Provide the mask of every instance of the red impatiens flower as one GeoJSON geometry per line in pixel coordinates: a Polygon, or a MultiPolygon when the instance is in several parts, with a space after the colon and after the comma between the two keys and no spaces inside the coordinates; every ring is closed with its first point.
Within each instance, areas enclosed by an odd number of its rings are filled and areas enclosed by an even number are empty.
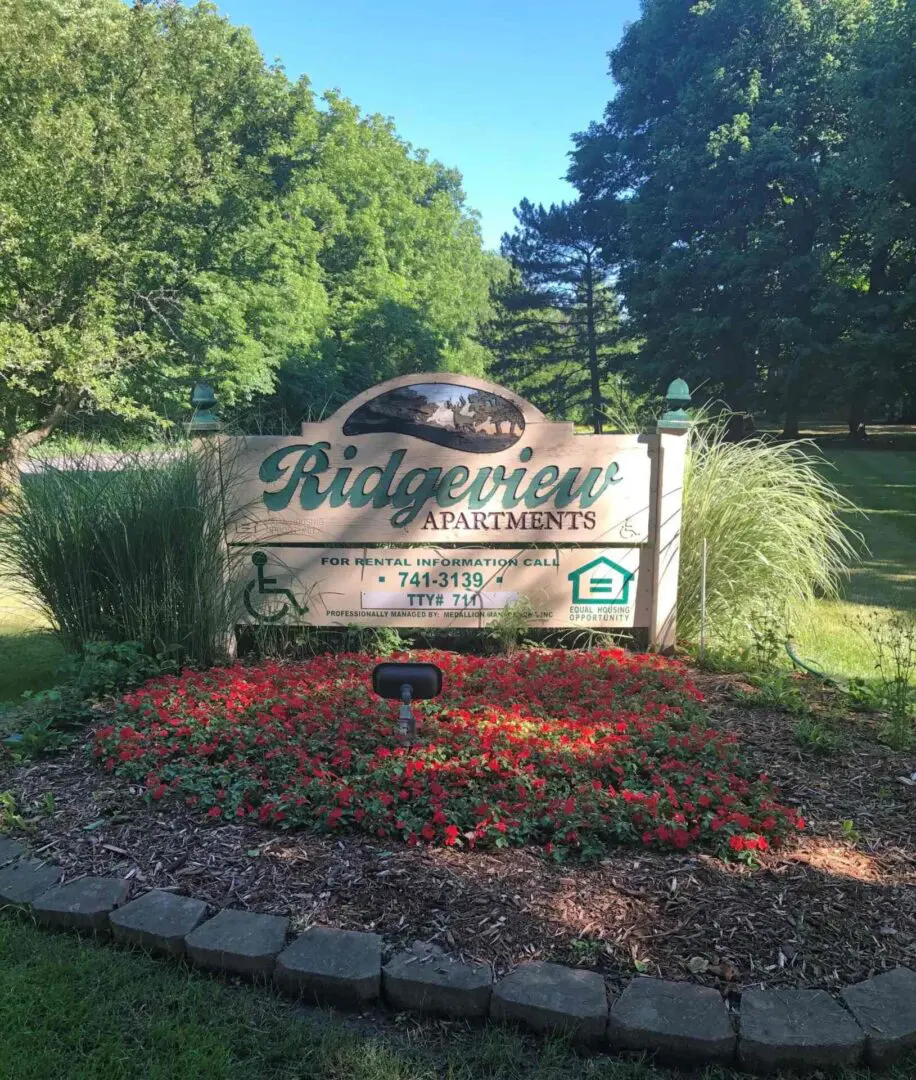
{"type": "Polygon", "coordinates": [[[382,841],[475,846],[533,845],[559,857],[564,848],[592,858],[607,846],[631,843],[669,850],[705,845],[721,851],[765,850],[805,824],[795,810],[781,805],[769,778],[745,766],[736,736],[711,729],[698,709],[702,698],[680,664],[660,657],[615,649],[583,653],[541,649],[487,658],[440,652],[415,653],[440,665],[445,673],[445,694],[424,706],[423,737],[410,747],[399,742],[391,707],[371,695],[368,676],[376,659],[363,654],[326,655],[293,664],[272,661],[158,678],[124,697],[116,720],[95,732],[95,753],[105,769],[145,786],[154,800],[172,790],[190,806],[205,805],[208,817],[257,820],[265,827],[359,830],[382,841]]]}

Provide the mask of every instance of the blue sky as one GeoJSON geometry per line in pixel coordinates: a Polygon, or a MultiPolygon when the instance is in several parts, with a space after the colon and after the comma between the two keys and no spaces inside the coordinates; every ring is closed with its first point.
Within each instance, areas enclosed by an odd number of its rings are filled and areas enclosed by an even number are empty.
{"type": "Polygon", "coordinates": [[[486,245],[496,247],[503,232],[513,226],[512,209],[523,197],[546,203],[570,198],[574,192],[564,180],[571,133],[600,118],[612,90],[605,56],[618,40],[626,22],[638,18],[638,0],[467,0],[457,3],[425,0],[220,0],[219,9],[235,23],[249,26],[268,60],[279,59],[292,77],[307,74],[318,92],[335,86],[364,110],[392,117],[401,136],[463,174],[469,204],[479,212],[486,245]]]}

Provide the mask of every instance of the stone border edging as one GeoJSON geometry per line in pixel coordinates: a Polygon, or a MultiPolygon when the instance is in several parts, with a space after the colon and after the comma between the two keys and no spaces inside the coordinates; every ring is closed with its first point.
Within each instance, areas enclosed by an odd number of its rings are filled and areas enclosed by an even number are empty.
{"type": "Polygon", "coordinates": [[[743,993],[739,1012],[730,1012],[718,990],[692,983],[637,977],[611,1002],[603,976],[593,971],[540,961],[523,964],[495,983],[488,964],[465,964],[445,955],[437,946],[418,942],[384,962],[382,937],[371,933],[312,927],[288,943],[289,919],[227,908],[208,918],[205,902],[164,890],[152,890],[125,904],[131,883],[118,878],[84,877],[59,885],[63,870],[30,856],[20,843],[0,835],[0,904],[28,910],[48,926],[112,935],[115,941],[169,957],[184,957],[200,968],[273,984],[282,993],[320,1005],[362,1009],[382,1001],[396,1009],[446,1017],[510,1021],[537,1032],[562,1033],[577,1042],[614,1051],[644,1052],[676,1065],[733,1064],[753,1072],[772,1073],[782,1069],[829,1069],[867,1064],[873,1068],[887,1068],[916,1047],[916,973],[902,966],[843,989],[840,1002],[822,990],[750,990],[743,993]]]}

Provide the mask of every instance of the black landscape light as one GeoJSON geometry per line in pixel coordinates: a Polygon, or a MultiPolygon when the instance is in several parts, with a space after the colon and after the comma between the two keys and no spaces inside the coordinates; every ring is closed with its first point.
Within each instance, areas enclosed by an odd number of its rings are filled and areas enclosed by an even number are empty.
{"type": "Polygon", "coordinates": [[[411,707],[412,700],[428,699],[438,696],[442,692],[443,678],[442,671],[434,663],[382,662],[374,668],[372,678],[373,691],[379,696],[401,702],[398,725],[398,732],[404,741],[412,742],[416,736],[416,718],[411,707]]]}

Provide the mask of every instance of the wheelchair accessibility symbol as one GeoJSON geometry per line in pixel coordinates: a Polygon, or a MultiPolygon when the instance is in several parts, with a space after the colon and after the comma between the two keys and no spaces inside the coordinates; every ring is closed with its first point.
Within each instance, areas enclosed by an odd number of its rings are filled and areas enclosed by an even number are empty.
{"type": "Polygon", "coordinates": [[[291,611],[297,615],[303,615],[309,612],[308,604],[300,604],[291,590],[285,587],[277,587],[277,578],[265,576],[265,567],[268,561],[267,553],[256,551],[250,558],[256,569],[256,578],[248,582],[244,590],[243,599],[245,609],[257,622],[276,623],[285,618],[291,611]],[[261,610],[262,598],[283,597],[284,601],[280,607],[276,607],[268,601],[268,607],[275,607],[270,611],[261,610]]]}

